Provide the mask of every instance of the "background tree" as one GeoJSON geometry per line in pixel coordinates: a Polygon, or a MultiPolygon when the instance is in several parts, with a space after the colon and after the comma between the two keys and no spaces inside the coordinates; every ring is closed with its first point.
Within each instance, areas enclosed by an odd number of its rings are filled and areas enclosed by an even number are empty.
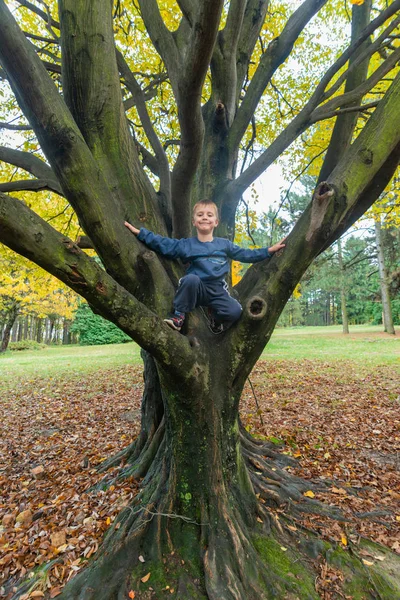
{"type": "Polygon", "coordinates": [[[94,314],[88,305],[82,302],[79,306],[74,316],[74,320],[70,332],[79,334],[79,340],[80,344],[95,345],[121,343],[131,341],[130,337],[125,334],[117,327],[112,323],[106,320],[99,315],[94,314]]]}
{"type": "MultiPolygon", "coordinates": [[[[130,588],[139,589],[141,576],[152,571],[151,586],[157,598],[172,580],[180,598],[254,599],[291,596],[315,598],[314,575],[302,548],[309,548],[303,534],[295,534],[272,517],[267,506],[289,506],[295,517],[308,510],[325,511],[302,494],[312,485],[297,479],[281,468],[286,459],[251,439],[238,422],[238,407],[244,383],[271,334],[282,309],[308,266],[372,204],[390,182],[399,162],[400,77],[397,65],[400,55],[396,33],[399,22],[399,0],[381,8],[370,23],[370,2],[353,7],[352,40],[339,40],[331,53],[324,46],[324,35],[311,43],[307,35],[334,12],[336,22],[326,35],[336,37],[342,5],[321,0],[306,0],[295,10],[283,4],[276,16],[265,0],[215,0],[166,2],[139,0],[137,6],[100,0],[60,0],[56,6],[26,4],[29,13],[17,11],[20,28],[5,3],[0,0],[1,63],[8,83],[36,138],[43,156],[5,147],[1,159],[29,172],[33,178],[10,182],[7,191],[50,189],[67,199],[101,260],[104,268],[27,205],[3,191],[0,196],[0,241],[61,279],[136,341],[155,362],[146,362],[142,430],[137,442],[109,462],[127,461],[121,475],[144,476],[142,491],[116,521],[94,563],[68,586],[61,597],[90,600],[124,598],[130,588]],[[295,141],[327,119],[351,114],[367,114],[367,123],[353,123],[356,140],[337,147],[326,165],[325,181],[319,184],[288,239],[286,250],[266,263],[251,267],[235,289],[245,310],[239,323],[224,335],[214,339],[200,310],[189,317],[186,336],[170,330],[162,322],[183,267],[149,253],[124,227],[124,219],[176,237],[191,235],[191,204],[206,196],[216,201],[222,215],[219,234],[233,237],[236,211],[243,192],[295,141]],[[278,82],[295,91],[288,112],[282,111],[282,90],[278,82]],[[289,56],[309,71],[292,73],[284,66],[289,56]],[[276,110],[262,96],[268,87],[275,91],[276,110]],[[368,92],[374,92],[374,103],[363,104],[368,92]],[[267,127],[257,129],[257,123],[265,118],[267,127]],[[255,136],[261,147],[256,155],[255,136]],[[145,566],[137,557],[146,555],[145,566]]],[[[352,559],[352,568],[363,578],[364,569],[352,559]]],[[[396,595],[393,581],[387,580],[385,589],[396,595]]],[[[311,541],[313,555],[324,549],[311,541]]]]}
{"type": "MultiPolygon", "coordinates": [[[[41,319],[53,315],[53,325],[57,318],[71,319],[77,303],[77,295],[59,281],[40,268],[2,246],[0,250],[0,320],[1,344],[0,351],[3,352],[7,350],[13,328],[18,320],[29,316],[41,319]]],[[[25,339],[22,330],[22,326],[19,326],[19,340],[25,339]]],[[[53,340],[50,334],[48,344],[53,340]]]]}

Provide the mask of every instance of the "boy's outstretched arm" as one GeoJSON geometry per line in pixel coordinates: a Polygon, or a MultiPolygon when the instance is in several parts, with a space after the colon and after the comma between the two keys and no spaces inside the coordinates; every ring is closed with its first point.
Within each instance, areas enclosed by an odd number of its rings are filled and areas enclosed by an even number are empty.
{"type": "Polygon", "coordinates": [[[180,258],[182,259],[186,257],[184,242],[186,241],[183,239],[180,240],[166,237],[156,234],[144,228],[139,229],[125,221],[124,224],[137,238],[152,250],[165,257],[175,259],[180,258]]]}
{"type": "Polygon", "coordinates": [[[124,224],[133,234],[137,236],[138,235],[140,230],[135,227],[126,221],[125,220],[124,224]]]}
{"type": "Polygon", "coordinates": [[[268,248],[268,252],[271,254],[272,254],[285,247],[286,245],[285,243],[286,237],[272,246],[268,248]]]}

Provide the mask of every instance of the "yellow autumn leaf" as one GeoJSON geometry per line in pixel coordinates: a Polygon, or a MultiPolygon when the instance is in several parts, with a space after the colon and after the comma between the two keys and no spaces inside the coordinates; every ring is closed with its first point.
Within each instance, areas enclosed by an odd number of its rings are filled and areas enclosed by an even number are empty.
{"type": "Polygon", "coordinates": [[[108,527],[111,523],[111,518],[109,517],[108,516],[106,520],[106,524],[108,527]]]}
{"type": "Polygon", "coordinates": [[[313,492],[310,490],[307,491],[303,494],[305,497],[314,498],[315,496],[314,492],[313,492]]]}
{"type": "Polygon", "coordinates": [[[350,2],[352,5],[356,5],[358,6],[363,4],[364,2],[364,0],[350,0],[350,2]]]}
{"type": "Polygon", "coordinates": [[[372,566],[375,564],[371,561],[369,561],[365,559],[362,559],[363,564],[367,565],[368,566],[372,566]]]}
{"type": "Polygon", "coordinates": [[[341,538],[341,543],[345,546],[347,546],[347,539],[343,534],[341,538]]]}
{"type": "Polygon", "coordinates": [[[144,584],[145,583],[149,580],[151,573],[149,572],[148,574],[141,578],[141,580],[144,584]]]}

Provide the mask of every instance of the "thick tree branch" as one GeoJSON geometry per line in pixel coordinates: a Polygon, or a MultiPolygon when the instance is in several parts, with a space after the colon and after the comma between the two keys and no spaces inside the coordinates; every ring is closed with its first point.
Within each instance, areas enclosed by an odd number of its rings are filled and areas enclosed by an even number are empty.
{"type": "MultiPolygon", "coordinates": [[[[340,111],[334,127],[326,155],[319,176],[318,182],[325,180],[351,142],[352,137],[358,117],[358,112],[349,115],[351,108],[340,111]]],[[[369,23],[371,10],[372,1],[368,0],[360,6],[353,5],[352,10],[352,19],[351,42],[354,43],[358,36],[369,23]]],[[[360,62],[357,68],[346,77],[345,93],[349,92],[360,85],[367,77],[369,61],[369,56],[366,59],[360,62]]],[[[357,58],[357,53],[350,58],[349,67],[353,64],[357,58]]],[[[354,100],[354,105],[361,104],[362,96],[354,100]]],[[[371,41],[367,40],[364,44],[367,48],[371,41]]],[[[361,46],[359,51],[363,51],[363,46],[361,46]]],[[[338,116],[334,114],[330,116],[338,116]]]]}
{"type": "Polygon", "coordinates": [[[229,11],[224,29],[219,33],[219,46],[223,54],[232,54],[234,55],[233,59],[236,64],[236,52],[242,30],[245,13],[248,4],[247,0],[231,0],[229,7],[229,11]]]}
{"type": "Polygon", "coordinates": [[[232,148],[237,147],[247,128],[263,93],[271,78],[280,65],[284,62],[289,55],[295,42],[307,24],[311,19],[321,8],[325,4],[327,0],[306,0],[293,14],[288,21],[280,36],[272,41],[263,55],[247,90],[243,101],[239,108],[229,135],[229,144],[232,148]]]}
{"type": "Polygon", "coordinates": [[[344,95],[333,98],[317,109],[318,104],[323,100],[325,90],[330,80],[339,69],[369,36],[373,31],[393,14],[393,5],[397,4],[400,9],[400,0],[396,0],[391,6],[365,28],[355,43],[348,48],[322,78],[306,104],[300,112],[272,143],[243,174],[230,184],[226,190],[226,197],[233,203],[237,202],[241,195],[253,181],[273,163],[276,159],[311,123],[311,114],[315,118],[324,111],[330,111],[354,101],[371,89],[388,70],[392,69],[397,57],[397,50],[375,71],[367,81],[351,92],[349,92],[343,100],[344,95]]]}
{"type": "Polygon", "coordinates": [[[129,211],[112,202],[112,195],[98,165],[95,161],[65,103],[31,45],[20,30],[6,6],[4,0],[0,0],[0,33],[2,37],[1,60],[20,106],[34,129],[42,149],[53,169],[66,197],[77,214],[82,227],[90,236],[103,262],[116,279],[131,289],[138,285],[135,270],[136,258],[139,252],[139,245],[132,240],[123,224],[124,220],[131,218],[129,211]],[[109,220],[109,214],[120,215],[117,219],[109,220]]]}
{"type": "MultiPolygon", "coordinates": [[[[197,11],[187,46],[187,51],[184,57],[181,76],[177,80],[177,90],[178,114],[181,131],[181,138],[180,153],[173,170],[172,179],[173,229],[175,237],[184,237],[190,235],[191,225],[191,217],[190,194],[192,185],[200,159],[204,133],[204,127],[201,109],[201,94],[204,81],[214,48],[223,4],[223,0],[206,0],[197,6],[197,11]]],[[[170,73],[171,81],[174,87],[173,81],[177,74],[170,73]]]]}
{"type": "Polygon", "coordinates": [[[16,0],[20,5],[28,9],[37,15],[48,25],[56,29],[60,29],[60,23],[55,20],[47,13],[38,8],[38,7],[27,0],[16,0]]]}
{"type": "Polygon", "coordinates": [[[158,173],[160,180],[160,191],[165,197],[170,204],[171,200],[171,184],[169,164],[163,147],[155,131],[147,110],[145,98],[144,94],[141,88],[121,53],[117,50],[117,57],[118,67],[126,86],[132,94],[139,116],[142,126],[154,152],[158,165],[158,173]]]}
{"type": "Polygon", "coordinates": [[[24,180],[12,181],[4,183],[0,183],[0,191],[4,192],[27,191],[39,191],[46,190],[51,191],[63,196],[56,182],[50,180],[40,179],[28,179],[24,180]],[[55,190],[54,184],[57,186],[55,190]]]}
{"type": "Polygon", "coordinates": [[[143,170],[129,129],[122,102],[121,88],[113,36],[112,12],[109,0],[99,0],[94,11],[91,0],[83,0],[79,4],[73,0],[60,0],[61,39],[63,50],[63,88],[65,99],[94,158],[107,182],[114,207],[122,214],[129,214],[141,213],[151,229],[165,231],[153,188],[143,170]]]}
{"type": "Polygon", "coordinates": [[[237,60],[236,56],[238,43],[243,23],[246,5],[246,0],[234,0],[230,2],[226,24],[223,30],[219,31],[211,63],[212,85],[211,103],[214,105],[218,103],[222,103],[225,109],[225,118],[229,127],[233,121],[236,110],[237,102],[237,60]]]}
{"type": "Polygon", "coordinates": [[[164,366],[169,369],[174,364],[174,370],[186,379],[195,363],[195,357],[187,338],[174,332],[166,325],[156,315],[121,286],[91,258],[81,251],[75,243],[58,232],[19,200],[0,193],[0,241],[15,251],[30,259],[56,277],[82,296],[106,318],[112,321],[164,366]]]}
{"type": "Polygon", "coordinates": [[[0,161],[2,161],[16,166],[25,170],[41,180],[47,181],[51,187],[52,191],[55,191],[58,195],[63,195],[62,190],[50,166],[49,166],[42,160],[31,153],[15,150],[4,146],[0,146],[0,161]]]}
{"type": "Polygon", "coordinates": [[[357,101],[367,93],[388,73],[395,68],[400,58],[400,47],[396,51],[392,52],[388,58],[378,67],[370,77],[354,89],[339,96],[336,96],[318,108],[314,110],[310,117],[310,123],[314,123],[326,117],[324,116],[341,107],[349,106],[351,104],[357,101]]]}
{"type": "MultiPolygon", "coordinates": [[[[323,93],[321,101],[324,101],[331,97],[352,74],[368,59],[376,52],[379,52],[380,47],[391,31],[399,25],[400,21],[400,15],[394,19],[382,33],[377,37],[375,41],[369,44],[365,44],[365,49],[359,48],[361,40],[368,40],[367,32],[373,33],[372,28],[378,19],[376,19],[359,34],[355,38],[354,43],[342,55],[326,74],[321,81],[320,85],[317,89],[318,92],[324,84],[327,85],[329,81],[346,62],[349,58],[349,66],[326,92],[323,93]],[[358,51],[355,56],[352,48],[358,51]]],[[[382,14],[379,18],[378,27],[382,22],[382,14]]],[[[398,8],[400,11],[400,1],[398,8]]]]}
{"type": "Polygon", "coordinates": [[[365,112],[371,109],[376,107],[379,103],[378,99],[377,101],[364,104],[361,104],[357,106],[352,106],[348,108],[340,108],[336,110],[332,110],[331,112],[321,113],[317,120],[324,120],[329,119],[335,117],[340,117],[346,114],[353,114],[357,113],[356,118],[359,113],[365,112]]]}
{"type": "Polygon", "coordinates": [[[269,0],[248,0],[247,2],[240,35],[237,47],[237,85],[236,96],[238,101],[242,90],[247,73],[250,60],[266,17],[269,4],[269,0]]]}
{"type": "Polygon", "coordinates": [[[168,73],[174,75],[171,79],[172,86],[176,95],[175,85],[176,77],[179,72],[181,64],[181,58],[173,36],[166,27],[162,18],[157,4],[157,0],[138,0],[142,17],[149,35],[153,44],[163,60],[167,69],[168,73]]]}
{"type": "Polygon", "coordinates": [[[243,358],[237,350],[245,347],[246,357],[261,352],[273,330],[276,320],[298,281],[316,256],[343,233],[377,198],[394,173],[400,157],[400,129],[392,126],[400,120],[400,73],[398,76],[358,137],[341,159],[327,181],[318,186],[308,207],[299,220],[287,239],[285,250],[266,264],[253,265],[236,288],[246,309],[238,326],[231,332],[232,356],[236,356],[233,372],[240,372],[243,358]]]}
{"type": "Polygon", "coordinates": [[[184,17],[188,22],[191,27],[193,25],[195,8],[196,8],[196,4],[191,0],[177,0],[177,3],[184,17]]]}
{"type": "Polygon", "coordinates": [[[321,250],[322,253],[325,250],[332,244],[358,220],[382,194],[394,175],[400,163],[400,142],[393,150],[385,162],[368,185],[357,203],[345,216],[337,229],[332,236],[327,239],[321,250]]]}
{"type": "Polygon", "coordinates": [[[247,0],[232,0],[229,4],[229,10],[225,25],[218,37],[222,38],[218,42],[222,53],[224,54],[229,52],[235,55],[233,60],[236,62],[236,52],[242,31],[245,12],[248,3],[247,0]]]}
{"type": "Polygon", "coordinates": [[[30,125],[18,125],[10,123],[0,122],[0,129],[5,129],[17,131],[28,131],[33,129],[30,125]]]}
{"type": "Polygon", "coordinates": [[[142,144],[138,144],[139,152],[142,157],[142,164],[148,167],[152,173],[158,177],[159,175],[159,163],[156,157],[147,150],[142,144]]]}

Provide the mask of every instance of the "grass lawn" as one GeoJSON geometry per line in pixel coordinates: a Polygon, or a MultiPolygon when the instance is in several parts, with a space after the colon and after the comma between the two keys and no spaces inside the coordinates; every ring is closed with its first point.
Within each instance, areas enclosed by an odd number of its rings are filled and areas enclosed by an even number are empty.
{"type": "Polygon", "coordinates": [[[60,377],[67,378],[75,378],[101,370],[108,370],[131,364],[136,364],[140,362],[140,348],[133,343],[90,346],[69,345],[48,347],[42,350],[30,351],[9,351],[0,356],[0,389],[14,386],[20,381],[60,377]]]}
{"type": "MultiPolygon", "coordinates": [[[[342,334],[340,325],[329,327],[312,327],[277,329],[274,333],[262,356],[264,360],[300,360],[304,359],[328,361],[347,360],[371,367],[382,365],[392,365],[400,369],[400,337],[383,334],[381,326],[352,326],[350,335],[346,336],[342,334]]],[[[21,381],[62,376],[75,378],[102,369],[113,369],[121,366],[140,362],[140,348],[134,343],[97,346],[56,346],[36,351],[8,352],[0,356],[0,388],[13,387],[21,381]]]]}
{"type": "Polygon", "coordinates": [[[310,359],[310,360],[335,361],[340,360],[351,361],[370,368],[382,365],[392,365],[400,370],[400,335],[388,335],[382,331],[382,326],[370,326],[360,325],[350,327],[350,335],[343,335],[341,326],[289,328],[275,330],[275,331],[261,358],[265,359],[274,358],[293,360],[310,359]]]}

